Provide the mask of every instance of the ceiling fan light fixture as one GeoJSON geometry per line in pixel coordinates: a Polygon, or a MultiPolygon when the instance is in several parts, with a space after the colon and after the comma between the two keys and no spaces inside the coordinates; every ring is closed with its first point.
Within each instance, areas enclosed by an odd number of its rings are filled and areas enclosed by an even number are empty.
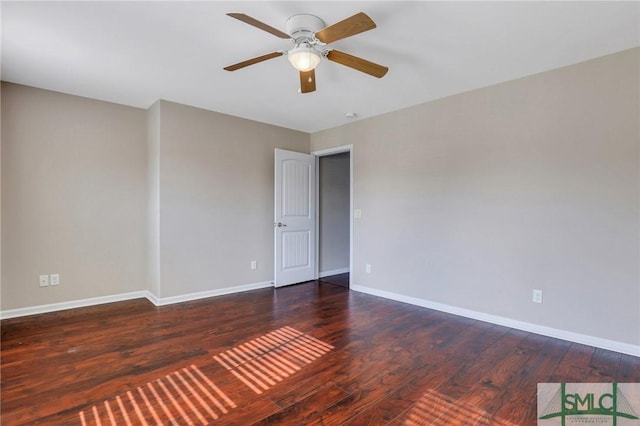
{"type": "Polygon", "coordinates": [[[299,46],[289,51],[288,56],[288,60],[296,70],[304,72],[314,70],[321,60],[321,54],[310,46],[299,46]]]}

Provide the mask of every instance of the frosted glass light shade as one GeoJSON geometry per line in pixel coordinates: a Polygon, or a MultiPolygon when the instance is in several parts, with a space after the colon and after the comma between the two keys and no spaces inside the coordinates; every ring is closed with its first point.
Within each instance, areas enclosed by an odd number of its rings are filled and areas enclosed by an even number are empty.
{"type": "Polygon", "coordinates": [[[321,57],[319,53],[314,49],[310,47],[298,47],[288,52],[288,58],[293,67],[299,71],[309,71],[314,69],[320,63],[321,57]]]}

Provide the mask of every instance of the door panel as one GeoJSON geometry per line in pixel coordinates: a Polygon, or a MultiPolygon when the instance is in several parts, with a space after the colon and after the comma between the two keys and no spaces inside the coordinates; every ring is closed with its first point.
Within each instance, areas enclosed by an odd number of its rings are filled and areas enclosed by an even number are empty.
{"type": "Polygon", "coordinates": [[[287,271],[296,268],[304,268],[309,266],[309,252],[310,236],[308,231],[282,231],[282,270],[287,271]]]}
{"type": "Polygon", "coordinates": [[[277,149],[275,149],[275,195],[274,234],[275,248],[274,283],[276,287],[315,279],[316,268],[315,261],[315,218],[316,210],[315,203],[316,199],[315,190],[315,157],[311,155],[277,149]]]}
{"type": "Polygon", "coordinates": [[[309,210],[311,206],[309,205],[310,193],[310,170],[308,164],[298,159],[281,159],[282,181],[282,219],[299,218],[308,218],[310,213],[309,210]]]}

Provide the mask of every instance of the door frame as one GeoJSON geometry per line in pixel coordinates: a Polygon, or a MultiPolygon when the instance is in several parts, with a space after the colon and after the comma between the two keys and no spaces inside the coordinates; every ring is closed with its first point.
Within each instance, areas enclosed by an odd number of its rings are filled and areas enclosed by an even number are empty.
{"type": "Polygon", "coordinates": [[[349,259],[350,287],[351,288],[353,265],[353,227],[354,214],[353,191],[353,144],[346,145],[315,151],[310,154],[315,156],[316,166],[316,216],[315,220],[316,246],[316,263],[315,278],[319,280],[319,271],[320,239],[319,226],[320,216],[319,187],[320,183],[319,176],[320,171],[319,162],[320,157],[348,152],[350,153],[349,160],[349,218],[349,259]]]}

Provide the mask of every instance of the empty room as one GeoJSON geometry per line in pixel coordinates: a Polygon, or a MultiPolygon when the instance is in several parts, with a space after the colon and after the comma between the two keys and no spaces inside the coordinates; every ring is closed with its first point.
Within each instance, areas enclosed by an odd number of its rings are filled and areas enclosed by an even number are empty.
{"type": "Polygon", "coordinates": [[[547,426],[573,424],[640,425],[640,3],[636,1],[465,2],[427,1],[1,1],[0,262],[0,424],[5,425],[450,425],[547,426]]]}

